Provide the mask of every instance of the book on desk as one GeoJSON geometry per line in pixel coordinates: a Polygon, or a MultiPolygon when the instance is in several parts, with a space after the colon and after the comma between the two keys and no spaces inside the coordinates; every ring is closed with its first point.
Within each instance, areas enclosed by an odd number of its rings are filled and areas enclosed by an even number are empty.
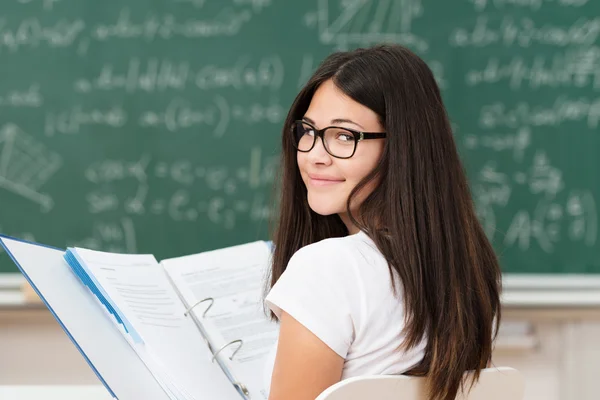
{"type": "Polygon", "coordinates": [[[150,400],[237,399],[267,399],[269,389],[263,386],[263,373],[266,357],[276,342],[278,326],[268,319],[261,300],[271,254],[270,242],[260,241],[157,262],[153,255],[134,255],[109,253],[79,248],[59,249],[0,235],[0,241],[36,293],[41,298],[112,396],[121,400],[145,398],[150,400]]]}

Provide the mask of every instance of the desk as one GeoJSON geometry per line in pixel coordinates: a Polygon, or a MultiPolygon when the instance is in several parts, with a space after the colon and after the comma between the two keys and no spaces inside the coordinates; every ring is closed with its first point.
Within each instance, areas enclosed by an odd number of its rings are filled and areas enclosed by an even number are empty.
{"type": "Polygon", "coordinates": [[[37,400],[41,399],[48,400],[111,400],[113,399],[103,386],[92,385],[88,386],[0,386],[0,399],[5,400],[37,400]]]}

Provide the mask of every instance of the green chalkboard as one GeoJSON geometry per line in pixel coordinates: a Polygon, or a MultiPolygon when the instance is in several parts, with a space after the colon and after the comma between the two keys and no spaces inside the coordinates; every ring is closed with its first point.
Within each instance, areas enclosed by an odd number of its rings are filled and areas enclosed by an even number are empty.
{"type": "MultiPolygon", "coordinates": [[[[598,201],[600,197],[600,2],[589,0],[317,0],[298,1],[250,0],[3,0],[0,5],[0,177],[0,232],[61,247],[75,245],[111,251],[153,253],[160,259],[268,237],[267,217],[272,211],[271,189],[277,168],[280,126],[294,95],[322,59],[331,52],[388,41],[405,44],[423,57],[435,72],[452,119],[481,220],[500,255],[504,271],[536,273],[600,273],[600,242],[598,238],[598,201]]],[[[17,271],[5,254],[0,254],[0,272],[17,271]]]]}

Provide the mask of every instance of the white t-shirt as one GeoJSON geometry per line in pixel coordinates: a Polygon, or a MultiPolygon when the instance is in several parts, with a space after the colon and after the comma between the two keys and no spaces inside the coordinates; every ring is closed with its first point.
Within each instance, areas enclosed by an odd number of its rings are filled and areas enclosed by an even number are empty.
{"type": "MultiPolygon", "coordinates": [[[[344,359],[342,379],[361,375],[398,374],[405,372],[422,360],[426,341],[408,351],[399,351],[397,347],[405,341],[403,329],[405,312],[402,301],[402,290],[399,278],[395,279],[398,297],[393,294],[388,264],[369,236],[362,231],[356,234],[338,238],[330,238],[306,246],[297,251],[290,260],[285,271],[270,291],[265,300],[268,307],[279,317],[282,309],[302,324],[344,359]]],[[[265,368],[265,387],[269,389],[275,356],[276,346],[268,358],[265,368]]]]}

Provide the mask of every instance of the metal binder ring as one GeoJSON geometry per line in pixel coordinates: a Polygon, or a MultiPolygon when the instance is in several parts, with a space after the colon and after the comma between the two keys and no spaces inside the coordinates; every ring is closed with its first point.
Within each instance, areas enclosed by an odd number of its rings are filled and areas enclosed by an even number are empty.
{"type": "Polygon", "coordinates": [[[246,386],[241,383],[237,382],[233,384],[242,392],[242,393],[248,397],[250,396],[249,390],[246,387],[246,386]]]}
{"type": "Polygon", "coordinates": [[[241,348],[243,344],[243,340],[239,339],[230,342],[224,345],[218,350],[215,352],[212,358],[212,362],[214,362],[219,353],[226,348],[232,344],[239,343],[239,347],[235,350],[229,358],[231,361],[235,355],[241,348]]]}
{"type": "Polygon", "coordinates": [[[210,301],[211,302],[210,304],[205,310],[202,315],[202,317],[205,317],[207,312],[211,308],[214,303],[214,299],[212,297],[208,297],[199,301],[190,307],[184,312],[184,316],[186,316],[187,317],[192,309],[198,305],[206,301],[210,301]]]}

